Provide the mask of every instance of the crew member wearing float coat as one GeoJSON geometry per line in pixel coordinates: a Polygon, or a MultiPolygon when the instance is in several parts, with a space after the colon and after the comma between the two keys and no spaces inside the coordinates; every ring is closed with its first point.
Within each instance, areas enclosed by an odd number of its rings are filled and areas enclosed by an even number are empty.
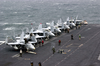
{"type": "Polygon", "coordinates": [[[22,49],[20,49],[20,57],[22,57],[22,49]]]}
{"type": "Polygon", "coordinates": [[[71,40],[73,40],[73,33],[71,36],[71,40]]]}
{"type": "Polygon", "coordinates": [[[42,39],[42,45],[43,47],[44,42],[42,39]]]}
{"type": "Polygon", "coordinates": [[[55,48],[54,47],[52,49],[54,55],[55,51],[55,48]]]}
{"type": "Polygon", "coordinates": [[[61,41],[60,39],[58,42],[60,47],[61,41]]]}

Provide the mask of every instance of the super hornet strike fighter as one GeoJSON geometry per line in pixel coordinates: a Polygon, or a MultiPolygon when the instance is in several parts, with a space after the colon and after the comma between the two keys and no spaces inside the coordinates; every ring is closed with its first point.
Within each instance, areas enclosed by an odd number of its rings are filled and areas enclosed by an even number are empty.
{"type": "Polygon", "coordinates": [[[50,22],[52,23],[47,23],[45,24],[49,26],[47,27],[50,31],[56,35],[58,34],[56,33],[61,33],[60,27],[59,29],[58,26],[54,25],[54,21],[50,22]]]}
{"type": "Polygon", "coordinates": [[[67,25],[67,22],[64,22],[63,24],[61,17],[60,20],[58,20],[56,27],[57,25],[60,30],[70,29],[69,25],[67,25]]]}
{"type": "MultiPolygon", "coordinates": [[[[35,50],[35,48],[33,44],[32,46],[32,42],[28,41],[29,40],[24,39],[24,33],[23,30],[21,36],[20,34],[20,39],[14,40],[16,41],[11,42],[7,41],[9,40],[7,36],[6,39],[5,44],[10,46],[14,48],[15,49],[24,49],[22,48],[27,49],[27,53],[29,50],[35,50]]],[[[35,51],[34,53],[36,54],[35,51]]]]}
{"type": "MultiPolygon", "coordinates": [[[[6,41],[1,41],[1,42],[6,44],[14,48],[15,49],[17,49],[24,48],[28,50],[26,51],[31,50],[35,50],[35,47],[34,46],[38,43],[38,39],[42,39],[40,40],[47,38],[51,36],[54,36],[58,34],[59,32],[60,34],[62,29],[66,29],[70,30],[68,29],[73,28],[77,26],[77,24],[83,23],[82,22],[82,20],[77,20],[78,16],[76,18],[72,20],[73,19],[69,20],[69,16],[66,21],[67,22],[62,22],[61,18],[60,20],[57,20],[59,21],[55,24],[57,25],[54,25],[54,21],[53,21],[50,23],[46,23],[46,25],[49,25],[45,28],[43,28],[41,23],[40,25],[39,25],[37,30],[34,30],[32,26],[32,28],[29,32],[29,30],[26,26],[26,29],[25,27],[26,31],[25,35],[23,30],[22,33],[20,36],[21,37],[17,37],[16,36],[15,41],[11,42],[10,43],[8,37],[6,37],[6,41]]],[[[88,24],[85,20],[84,24],[88,24]]]]}
{"type": "Polygon", "coordinates": [[[37,39],[41,38],[41,39],[51,36],[55,36],[48,28],[44,28],[42,27],[42,23],[40,23],[37,30],[35,31],[33,31],[33,33],[37,39]]]}

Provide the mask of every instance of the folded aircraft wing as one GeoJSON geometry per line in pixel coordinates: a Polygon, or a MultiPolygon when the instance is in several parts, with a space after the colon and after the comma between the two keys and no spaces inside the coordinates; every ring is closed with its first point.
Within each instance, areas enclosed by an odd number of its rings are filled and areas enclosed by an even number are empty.
{"type": "Polygon", "coordinates": [[[36,35],[35,38],[44,38],[46,36],[42,36],[36,35]]]}
{"type": "Polygon", "coordinates": [[[43,33],[43,31],[37,30],[32,33],[43,33]]]}
{"type": "Polygon", "coordinates": [[[33,44],[38,42],[29,41],[29,43],[33,44]]]}
{"type": "Polygon", "coordinates": [[[26,45],[24,43],[20,43],[14,42],[15,43],[11,42],[13,43],[6,43],[9,45],[20,45],[18,44],[22,45],[26,45]]]}

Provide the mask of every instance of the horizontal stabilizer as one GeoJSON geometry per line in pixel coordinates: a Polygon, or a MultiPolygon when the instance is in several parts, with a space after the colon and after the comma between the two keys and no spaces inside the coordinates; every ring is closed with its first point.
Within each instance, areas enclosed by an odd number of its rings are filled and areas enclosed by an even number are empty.
{"type": "Polygon", "coordinates": [[[0,43],[5,43],[5,41],[0,41],[0,43]]]}

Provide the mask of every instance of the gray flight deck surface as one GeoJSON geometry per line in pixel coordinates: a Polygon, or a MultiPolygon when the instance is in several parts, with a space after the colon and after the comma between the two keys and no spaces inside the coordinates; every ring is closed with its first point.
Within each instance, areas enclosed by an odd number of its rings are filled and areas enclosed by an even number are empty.
{"type": "Polygon", "coordinates": [[[82,28],[78,29],[73,29],[69,32],[71,33],[64,33],[64,31],[61,35],[54,37],[47,41],[45,41],[45,45],[40,47],[35,50],[37,54],[36,55],[34,54],[23,52],[23,53],[22,57],[19,57],[19,52],[18,50],[14,50],[14,49],[4,44],[0,44],[0,66],[31,66],[30,62],[33,61],[33,65],[36,66],[38,66],[38,62],[41,62],[42,64],[42,66],[100,66],[100,61],[98,59],[100,52],[100,25],[94,24],[90,24],[88,25],[84,25],[80,27],[82,28]],[[55,46],[56,51],[55,54],[52,54],[52,45],[56,45],[55,46]],[[60,49],[64,49],[64,54],[57,53],[57,51],[60,49]],[[61,44],[62,45],[58,46],[58,42],[59,38],[61,40],[61,44]],[[71,39],[70,35],[73,34],[74,38],[74,40],[71,40],[71,39]],[[81,40],[78,39],[78,35],[81,34],[81,40]]]}

